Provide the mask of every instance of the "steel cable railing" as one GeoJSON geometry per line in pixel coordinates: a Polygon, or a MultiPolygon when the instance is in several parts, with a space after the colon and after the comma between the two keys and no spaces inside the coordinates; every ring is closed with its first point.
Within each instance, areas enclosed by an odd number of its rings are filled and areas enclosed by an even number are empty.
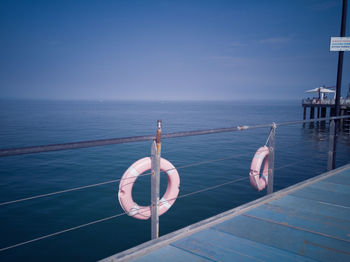
{"type": "MultiPolygon", "coordinates": [[[[137,136],[120,138],[116,138],[96,140],[84,141],[67,143],[25,147],[8,149],[0,149],[0,157],[11,156],[16,155],[38,153],[74,149],[118,144],[137,142],[154,140],[157,137],[154,135],[146,135],[142,136],[137,136]]],[[[262,124],[260,125],[256,125],[246,126],[248,125],[223,128],[209,129],[193,131],[188,131],[171,133],[167,133],[162,135],[162,139],[190,136],[211,134],[218,133],[238,131],[249,129],[253,129],[271,127],[274,125],[272,124],[262,124]]],[[[344,116],[333,117],[325,118],[321,118],[306,120],[275,123],[277,127],[278,126],[291,125],[303,123],[308,123],[320,121],[332,120],[336,120],[341,119],[350,118],[350,116],[346,115],[344,116]]]]}
{"type": "MultiPolygon", "coordinates": [[[[31,200],[46,197],[61,194],[71,192],[84,189],[89,188],[95,187],[108,184],[115,183],[121,181],[121,179],[114,179],[116,180],[111,180],[99,183],[83,186],[78,187],[69,189],[63,190],[58,191],[49,193],[37,195],[25,198],[14,200],[4,202],[0,203],[0,206],[12,204],[29,200],[31,200]]],[[[144,176],[152,174],[150,173],[144,173],[146,174],[142,174],[139,176],[144,176]]],[[[128,179],[132,179],[130,178],[125,178],[128,179]]]]}
{"type": "MultiPolygon", "coordinates": [[[[41,198],[56,195],[75,191],[94,187],[120,182],[122,180],[120,179],[116,179],[103,182],[73,188],[69,189],[62,190],[49,193],[41,194],[25,198],[13,200],[8,201],[0,203],[0,206],[12,204],[25,201],[41,198]]],[[[202,161],[185,165],[174,168],[175,169],[180,169],[197,166],[209,163],[212,163],[226,160],[235,158],[236,157],[245,156],[249,154],[235,154],[230,156],[222,158],[205,161],[202,161]]],[[[139,175],[139,177],[150,175],[151,175],[151,172],[150,172],[139,175]]],[[[276,170],[281,169],[278,167],[274,169],[276,170]]],[[[303,160],[299,162],[304,162],[308,160],[303,160]]],[[[285,166],[290,166],[294,164],[289,164],[285,166]]],[[[312,141],[308,141],[306,142],[313,143],[313,141],[312,141]]],[[[166,171],[170,171],[174,169],[170,169],[166,171]]],[[[125,179],[129,179],[131,178],[127,178],[125,179]]],[[[165,171],[160,171],[163,172],[165,171]]]]}
{"type": "MultiPolygon", "coordinates": [[[[0,252],[2,252],[14,248],[44,239],[48,238],[68,232],[78,229],[82,228],[102,222],[116,218],[127,214],[127,211],[122,213],[116,214],[111,216],[96,220],[83,224],[52,233],[26,241],[22,242],[2,248],[0,248],[0,252]]],[[[170,199],[167,201],[184,198],[190,196],[214,189],[219,188],[223,186],[233,184],[244,180],[248,180],[248,177],[243,177],[241,178],[237,178],[212,186],[201,189],[181,195],[176,198],[170,199]]],[[[295,162],[275,168],[275,170],[279,170],[288,167],[292,166],[297,165],[303,162],[309,161],[309,159],[303,160],[295,162]]],[[[139,213],[149,212],[150,211],[146,210],[139,213]]],[[[206,163],[210,161],[202,161],[206,163]]],[[[149,173],[141,175],[149,175],[149,173]]],[[[185,169],[185,166],[180,167],[185,169]]],[[[198,164],[199,163],[193,163],[198,164]]],[[[225,158],[220,158],[223,159],[225,158]]]]}
{"type": "MultiPolygon", "coordinates": [[[[127,212],[122,212],[124,213],[121,213],[104,218],[93,221],[77,226],[66,229],[53,233],[36,238],[26,241],[9,246],[8,247],[0,248],[0,252],[20,246],[27,244],[47,238],[78,229],[91,225],[95,224],[116,218],[127,214],[127,212]]],[[[175,199],[179,199],[211,190],[227,185],[236,183],[248,179],[247,177],[241,177],[243,178],[238,178],[219,184],[201,189],[181,195],[180,195],[175,199]]],[[[295,162],[275,168],[275,170],[279,170],[288,167],[297,165],[303,162],[309,161],[309,159],[305,160],[303,160],[295,162]]],[[[181,168],[185,168],[187,166],[181,166],[181,168]]],[[[141,174],[144,175],[148,175],[151,173],[146,173],[148,174],[141,174]]],[[[175,200],[173,199],[169,199],[168,201],[175,200]]],[[[147,212],[149,211],[142,211],[144,212],[140,212],[140,213],[147,212]]],[[[210,161],[202,161],[206,163],[210,161]]],[[[199,163],[200,162],[196,163],[193,163],[198,165],[199,163]]],[[[218,158],[217,161],[219,160],[218,158]]]]}
{"type": "Polygon", "coordinates": [[[1,252],[17,247],[34,242],[44,239],[54,236],[81,228],[91,225],[106,221],[111,219],[119,217],[124,215],[126,214],[125,212],[123,213],[117,214],[112,216],[97,220],[77,226],[59,231],[46,235],[39,237],[26,241],[9,246],[2,248],[0,248],[0,252],[1,252]]]}
{"type": "MultiPolygon", "coordinates": [[[[0,248],[0,252],[17,247],[34,242],[47,238],[61,234],[78,229],[91,225],[95,224],[116,218],[127,214],[127,212],[122,212],[124,213],[121,213],[104,218],[93,221],[63,230],[36,238],[26,241],[9,246],[8,247],[0,248]]],[[[180,195],[175,199],[180,199],[207,191],[211,190],[227,185],[236,183],[248,179],[247,177],[243,177],[241,178],[237,178],[220,184],[208,187],[201,189],[188,193],[181,195],[180,195]]],[[[299,163],[309,161],[309,158],[308,160],[304,160],[298,161],[287,165],[279,166],[281,167],[276,167],[275,170],[284,169],[282,168],[288,167],[299,164],[299,163]]],[[[140,213],[149,212],[147,211],[149,210],[145,211],[140,212],[140,213]]],[[[168,201],[175,200],[173,199],[169,199],[168,201]]]]}
{"type": "MultiPolygon", "coordinates": [[[[121,182],[122,178],[119,179],[111,180],[99,183],[67,189],[49,193],[36,195],[34,196],[8,201],[0,203],[0,207],[1,206],[17,203],[40,198],[71,192],[84,189],[100,186],[109,184],[114,183],[121,182]]],[[[198,166],[210,163],[218,162],[230,159],[233,159],[237,157],[249,155],[246,153],[244,154],[237,154],[231,155],[227,157],[209,160],[207,161],[202,161],[185,165],[174,168],[175,169],[181,169],[191,167],[198,166]]],[[[151,175],[151,172],[146,172],[148,173],[141,174],[137,177],[142,177],[144,176],[151,175]]],[[[174,169],[168,169],[170,170],[163,171],[161,172],[165,172],[173,170],[174,169]]],[[[132,179],[132,177],[128,177],[130,178],[124,178],[125,180],[128,179],[132,179]]]]}
{"type": "MultiPolygon", "coordinates": [[[[44,239],[58,235],[71,231],[102,222],[116,218],[127,214],[127,212],[123,212],[123,213],[116,214],[111,216],[93,221],[73,227],[69,228],[49,234],[39,237],[26,241],[2,248],[0,248],[0,252],[1,252],[17,247],[24,245],[44,239]]],[[[246,177],[242,177],[244,178],[235,179],[224,183],[209,187],[199,190],[182,195],[181,195],[176,198],[167,200],[170,201],[176,199],[180,199],[186,197],[203,192],[210,190],[212,190],[226,185],[231,184],[247,179],[246,177]]],[[[150,211],[146,210],[139,213],[149,212],[150,211]]],[[[158,206],[161,204],[160,202],[158,206]]]]}

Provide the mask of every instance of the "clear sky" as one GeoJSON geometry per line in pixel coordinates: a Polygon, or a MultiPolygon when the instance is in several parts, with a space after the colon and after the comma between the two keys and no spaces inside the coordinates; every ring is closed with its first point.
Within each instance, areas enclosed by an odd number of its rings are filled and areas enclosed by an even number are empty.
{"type": "MultiPolygon", "coordinates": [[[[305,95],[304,91],[321,85],[334,86],[336,82],[338,53],[329,51],[330,37],[340,35],[341,0],[278,0],[274,1],[254,0],[243,0],[151,1],[118,1],[32,0],[2,0],[0,11],[0,74],[1,98],[70,99],[128,99],[185,100],[258,99],[300,99],[305,95]]],[[[345,52],[344,59],[342,94],[345,95],[350,83],[350,52],[345,52]]],[[[348,7],[347,36],[350,30],[350,12],[348,7]]]]}

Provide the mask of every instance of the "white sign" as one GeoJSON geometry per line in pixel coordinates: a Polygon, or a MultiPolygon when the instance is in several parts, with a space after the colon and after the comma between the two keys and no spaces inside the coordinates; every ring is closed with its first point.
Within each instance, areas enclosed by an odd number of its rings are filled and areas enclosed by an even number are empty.
{"type": "Polygon", "coordinates": [[[350,37],[331,37],[330,47],[330,51],[350,51],[350,37]]]}

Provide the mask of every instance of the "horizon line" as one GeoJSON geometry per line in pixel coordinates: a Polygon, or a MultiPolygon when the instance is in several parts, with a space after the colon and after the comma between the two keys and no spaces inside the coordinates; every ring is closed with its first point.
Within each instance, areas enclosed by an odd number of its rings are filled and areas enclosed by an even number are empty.
{"type": "Polygon", "coordinates": [[[75,101],[98,102],[228,102],[251,101],[299,101],[304,98],[295,98],[297,97],[289,98],[254,98],[220,99],[117,99],[109,98],[105,99],[99,98],[38,98],[4,97],[0,97],[0,100],[4,100],[33,101],[64,101],[71,102],[75,101]]]}

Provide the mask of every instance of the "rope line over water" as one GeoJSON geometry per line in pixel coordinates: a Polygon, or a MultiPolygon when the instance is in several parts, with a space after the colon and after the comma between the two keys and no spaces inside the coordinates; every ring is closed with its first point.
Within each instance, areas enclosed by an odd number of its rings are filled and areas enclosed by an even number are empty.
{"type": "MultiPolygon", "coordinates": [[[[0,206],[12,204],[29,200],[31,200],[46,197],[75,191],[84,189],[89,188],[95,187],[108,184],[115,183],[121,181],[121,179],[117,179],[115,180],[111,180],[99,183],[83,186],[78,187],[64,190],[54,192],[45,194],[37,195],[30,197],[14,200],[0,203],[0,206]]],[[[150,173],[151,172],[139,175],[139,177],[144,176],[152,174],[150,173]]],[[[127,179],[132,179],[130,178],[124,178],[127,179]]]]}
{"type": "MultiPolygon", "coordinates": [[[[65,193],[72,192],[84,189],[91,188],[108,184],[120,182],[122,179],[114,179],[116,180],[111,180],[94,184],[67,189],[49,193],[37,195],[25,198],[13,200],[8,201],[0,203],[0,206],[3,206],[17,203],[41,198],[51,196],[57,195],[65,193]]],[[[176,169],[181,169],[196,166],[198,166],[210,163],[218,162],[235,158],[237,157],[251,155],[250,153],[246,153],[244,154],[237,154],[222,158],[215,159],[206,161],[197,162],[181,166],[171,169],[164,171],[161,170],[162,173],[176,169]]],[[[297,165],[304,162],[311,160],[309,159],[305,159],[278,167],[273,168],[276,170],[284,169],[283,168],[297,165]]],[[[141,177],[151,175],[151,171],[140,175],[138,176],[141,177]]],[[[132,179],[130,178],[124,178],[127,179],[132,179]]]]}
{"type": "MultiPolygon", "coordinates": [[[[122,213],[116,214],[111,216],[93,221],[73,227],[69,228],[46,235],[22,242],[9,246],[0,249],[0,253],[1,252],[24,245],[55,236],[78,229],[82,228],[102,222],[117,218],[127,214],[127,211],[122,213]]],[[[43,197],[48,196],[60,194],[77,190],[99,186],[120,181],[122,179],[117,179],[85,186],[70,189],[44,194],[22,199],[0,203],[2,205],[10,204],[24,201],[43,197]]],[[[179,196],[175,199],[180,199],[218,188],[227,185],[232,184],[248,179],[247,177],[241,177],[243,178],[238,178],[219,184],[201,189],[188,193],[179,196]]],[[[211,160],[198,162],[181,166],[177,168],[179,169],[184,168],[201,165],[209,163],[221,161],[247,155],[248,154],[236,154],[224,158],[220,158],[211,160]]],[[[277,170],[287,167],[297,165],[303,162],[309,161],[309,159],[305,160],[302,160],[285,165],[274,168],[277,170]]],[[[150,171],[149,173],[141,174],[141,176],[151,175],[150,171]]],[[[140,213],[149,212],[146,210],[140,213]]],[[[173,198],[168,200],[174,200],[173,198]]],[[[172,170],[171,168],[167,171],[172,170]]]]}
{"type": "Polygon", "coordinates": [[[290,163],[290,164],[283,165],[278,167],[275,167],[274,170],[278,170],[288,167],[297,165],[304,162],[310,161],[310,159],[306,159],[302,160],[290,163]]]}
{"type": "MultiPolygon", "coordinates": [[[[62,234],[68,232],[88,226],[116,218],[127,214],[127,212],[122,212],[124,213],[121,213],[104,218],[100,219],[87,223],[66,229],[60,231],[39,237],[26,241],[2,248],[0,248],[0,252],[1,252],[14,248],[31,243],[44,239],[62,234]]],[[[246,177],[242,177],[244,178],[235,179],[224,183],[209,187],[199,190],[182,195],[178,196],[176,199],[182,198],[197,194],[205,191],[212,190],[219,187],[241,181],[247,179],[246,177]]],[[[141,213],[148,212],[148,210],[144,210],[146,211],[140,212],[141,213]]],[[[169,199],[168,201],[175,200],[173,199],[169,199]]],[[[159,202],[158,206],[161,204],[159,202]]]]}
{"type": "MultiPolygon", "coordinates": [[[[1,206],[17,203],[40,198],[66,193],[84,189],[89,188],[105,185],[107,184],[116,183],[122,180],[121,178],[119,179],[111,180],[94,184],[83,186],[73,188],[44,194],[37,195],[25,198],[8,201],[0,203],[0,207],[1,206]]],[[[205,161],[198,162],[185,165],[177,167],[177,168],[170,169],[166,171],[161,171],[164,172],[164,173],[175,169],[181,169],[196,166],[203,165],[208,163],[212,163],[226,160],[231,159],[242,156],[248,155],[248,153],[244,153],[246,154],[237,154],[231,155],[227,157],[216,159],[205,161]]],[[[148,176],[146,175],[151,175],[151,172],[147,172],[138,176],[139,177],[148,176]]],[[[124,178],[125,180],[128,179],[132,179],[132,177],[128,177],[130,178],[124,178]]]]}
{"type": "Polygon", "coordinates": [[[268,143],[273,132],[276,128],[277,127],[275,122],[273,122],[268,136],[265,144],[266,147],[268,143]]]}
{"type": "Polygon", "coordinates": [[[46,235],[27,241],[19,243],[3,248],[0,249],[0,252],[17,247],[34,242],[44,239],[54,236],[71,231],[81,228],[91,225],[101,222],[103,222],[114,218],[119,217],[126,214],[125,212],[123,213],[117,214],[112,216],[97,220],[84,224],[74,227],[70,228],[60,231],[50,234],[46,235]]]}
{"type": "Polygon", "coordinates": [[[242,177],[242,178],[235,179],[221,184],[209,187],[199,190],[193,192],[178,196],[177,199],[183,198],[189,196],[203,192],[210,190],[212,190],[216,188],[218,188],[222,186],[235,183],[240,181],[250,179],[246,177],[242,177]]]}
{"type": "Polygon", "coordinates": [[[237,157],[251,155],[251,153],[245,153],[243,154],[235,154],[227,157],[216,159],[211,160],[203,161],[198,162],[185,165],[173,168],[166,171],[161,171],[164,172],[170,171],[176,169],[181,169],[196,166],[198,166],[210,163],[218,162],[226,160],[235,158],[237,157]]]}

